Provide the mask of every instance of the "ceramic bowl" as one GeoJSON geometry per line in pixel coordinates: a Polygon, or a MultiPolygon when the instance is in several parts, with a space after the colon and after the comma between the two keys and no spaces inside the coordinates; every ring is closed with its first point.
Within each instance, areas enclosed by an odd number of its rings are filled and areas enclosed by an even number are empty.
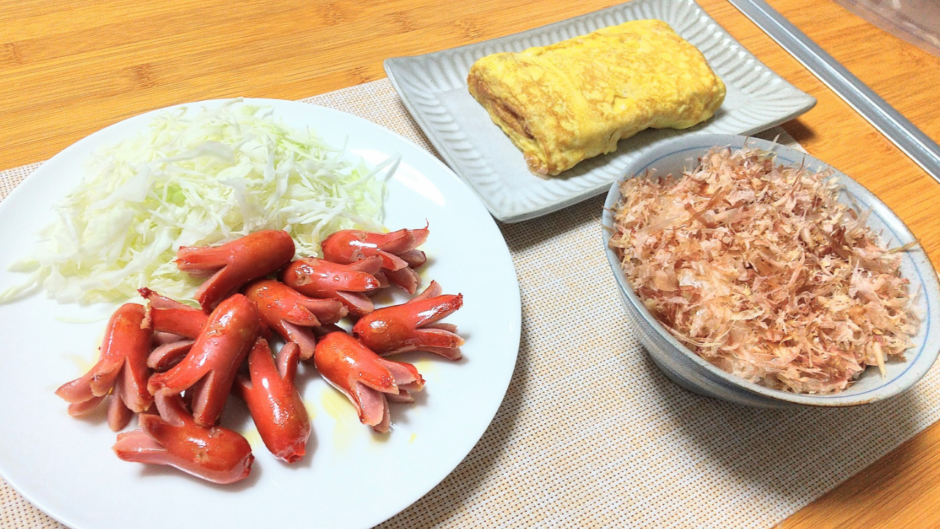
{"type": "MultiPolygon", "coordinates": [[[[815,171],[830,168],[827,164],[805,153],[769,141],[733,135],[698,135],[680,138],[648,150],[636,158],[609,191],[603,213],[603,247],[619,287],[622,302],[640,340],[655,363],[667,377],[682,387],[698,394],[748,406],[778,408],[802,405],[825,406],[850,406],[870,403],[896,395],[908,389],[924,375],[936,360],[940,349],[940,289],[935,271],[928,257],[919,246],[904,253],[901,269],[903,276],[909,279],[912,292],[919,292],[914,303],[923,318],[912,348],[906,351],[903,360],[888,361],[886,377],[882,377],[876,367],[870,367],[847,389],[837,394],[825,395],[796,394],[767,388],[732,375],[714,366],[695,354],[676,339],[650,314],[626,280],[617,255],[608,245],[613,218],[612,211],[621,199],[620,182],[655,168],[658,175],[678,174],[695,166],[699,157],[715,146],[728,146],[736,150],[745,146],[775,151],[778,163],[800,165],[815,171]]],[[[872,209],[868,225],[893,247],[916,240],[905,224],[883,203],[860,184],[833,168],[834,174],[841,184],[840,202],[857,205],[860,210],[872,209]]]]}

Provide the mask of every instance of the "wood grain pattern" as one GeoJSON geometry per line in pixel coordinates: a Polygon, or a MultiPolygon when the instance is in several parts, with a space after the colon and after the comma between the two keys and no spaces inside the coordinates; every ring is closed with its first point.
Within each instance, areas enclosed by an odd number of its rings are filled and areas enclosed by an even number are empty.
{"type": "MultiPolygon", "coordinates": [[[[43,160],[90,133],[135,114],[172,104],[211,98],[246,96],[297,99],[385,77],[381,62],[387,57],[425,53],[514,33],[614,5],[618,0],[519,0],[512,3],[490,0],[299,1],[234,2],[215,0],[138,1],[134,0],[0,0],[0,169],[43,160]]],[[[843,170],[877,194],[904,219],[936,264],[940,262],[940,228],[935,205],[940,203],[940,186],[725,0],[699,0],[700,4],[741,43],[775,71],[819,100],[815,109],[784,127],[814,155],[843,170]]],[[[936,103],[936,87],[940,85],[940,59],[873,27],[830,1],[770,0],[775,7],[935,140],[940,140],[940,108],[936,103]]],[[[782,527],[940,527],[940,426],[936,424],[785,522],[782,527]]]]}

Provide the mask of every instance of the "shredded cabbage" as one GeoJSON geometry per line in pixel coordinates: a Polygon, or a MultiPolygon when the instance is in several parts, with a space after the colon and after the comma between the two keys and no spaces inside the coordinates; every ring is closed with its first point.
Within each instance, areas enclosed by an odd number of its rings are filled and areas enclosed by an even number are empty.
{"type": "Polygon", "coordinates": [[[311,131],[293,130],[271,118],[271,109],[233,101],[217,109],[178,109],[158,115],[143,133],[95,153],[81,184],[55,208],[59,219],[41,232],[42,238],[34,256],[14,264],[10,269],[32,273],[27,281],[0,294],[0,302],[11,301],[40,288],[61,303],[119,301],[135,296],[137,288],[146,286],[176,299],[191,299],[199,282],[179,271],[173,261],[178,248],[222,243],[262,229],[284,229],[293,236],[299,256],[318,255],[320,238],[341,229],[381,230],[385,180],[398,165],[398,155],[371,169],[359,158],[326,144],[311,131]]]}

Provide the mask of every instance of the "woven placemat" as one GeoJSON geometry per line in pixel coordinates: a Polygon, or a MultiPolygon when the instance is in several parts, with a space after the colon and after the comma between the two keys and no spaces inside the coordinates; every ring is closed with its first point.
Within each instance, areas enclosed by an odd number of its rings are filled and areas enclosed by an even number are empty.
{"type": "MultiPolygon", "coordinates": [[[[613,278],[601,249],[600,215],[604,197],[598,197],[533,221],[500,226],[515,263],[522,293],[522,337],[517,365],[507,395],[490,428],[466,459],[434,490],[382,526],[390,528],[532,526],[595,527],[599,526],[674,527],[771,527],[940,418],[940,376],[935,368],[912,390],[885,402],[848,409],[806,409],[771,411],[745,408],[693,395],[668,382],[649,359],[626,322],[613,278]]],[[[386,79],[303,100],[355,114],[379,124],[434,152],[386,79]]],[[[3,483],[0,487],[0,527],[62,527],[3,483]]],[[[0,172],[0,199],[39,165],[0,172]]],[[[799,148],[779,127],[759,136],[799,148]]]]}

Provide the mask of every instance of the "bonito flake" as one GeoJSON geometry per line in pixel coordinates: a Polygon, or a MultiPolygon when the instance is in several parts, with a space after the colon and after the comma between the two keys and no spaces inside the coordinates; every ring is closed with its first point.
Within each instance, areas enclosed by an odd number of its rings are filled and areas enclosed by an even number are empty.
{"type": "Polygon", "coordinates": [[[801,393],[823,394],[842,391],[870,365],[877,365],[884,376],[886,359],[902,359],[920,323],[912,307],[908,280],[900,276],[901,253],[912,245],[886,250],[866,224],[869,212],[861,214],[837,201],[839,186],[829,172],[815,173],[801,168],[775,164],[773,154],[755,149],[714,148],[702,158],[698,167],[678,178],[646,176],[627,179],[621,186],[622,200],[615,210],[615,228],[609,245],[619,253],[625,274],[645,306],[674,336],[707,361],[728,372],[767,387],[801,393]]]}

